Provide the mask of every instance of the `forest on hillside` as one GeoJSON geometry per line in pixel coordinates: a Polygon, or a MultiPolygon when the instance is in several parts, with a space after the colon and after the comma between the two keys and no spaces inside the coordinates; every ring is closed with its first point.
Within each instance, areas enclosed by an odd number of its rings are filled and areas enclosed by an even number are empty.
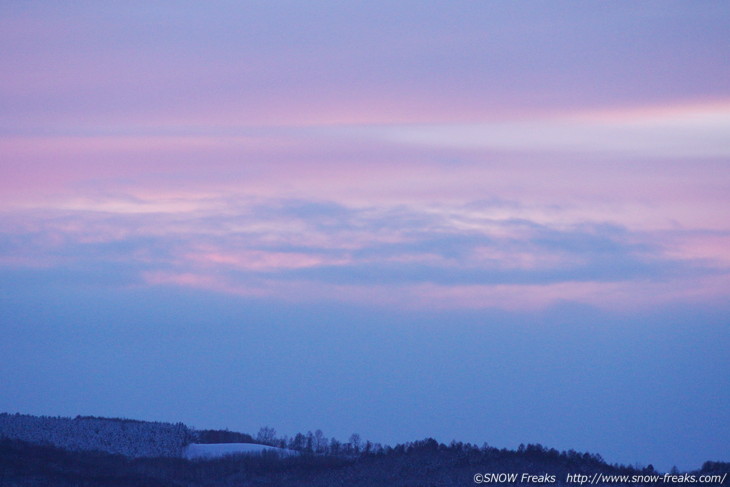
{"type": "MultiPolygon", "coordinates": [[[[559,451],[539,445],[522,445],[516,450],[498,449],[485,444],[481,446],[453,441],[447,445],[430,438],[393,446],[383,446],[364,441],[354,434],[347,443],[325,438],[321,431],[298,434],[291,438],[278,438],[273,428],[263,427],[256,436],[224,430],[195,430],[181,424],[153,423],[131,420],[82,417],[71,418],[52,418],[21,415],[0,415],[0,487],[55,486],[175,487],[280,486],[328,487],[333,486],[375,487],[462,486],[486,481],[480,475],[491,473],[505,474],[500,483],[527,485],[537,482],[558,485],[575,485],[568,476],[601,474],[624,477],[626,482],[615,480],[609,484],[656,485],[697,483],[701,477],[703,486],[722,485],[730,469],[730,463],[706,462],[698,471],[661,473],[651,467],[609,465],[599,455],[572,451],[559,451]],[[164,446],[158,451],[173,452],[165,446],[173,443],[172,439],[205,442],[255,442],[287,447],[298,446],[299,455],[282,458],[275,454],[249,455],[234,455],[216,459],[190,461],[173,454],[131,455],[96,448],[81,448],[84,438],[92,444],[100,444],[89,431],[117,434],[116,438],[129,445],[136,438],[164,446]],[[53,445],[49,438],[61,431],[67,446],[53,445]],[[38,431],[23,430],[34,424],[38,431]]],[[[129,451],[141,452],[155,448],[138,446],[129,451]]]]}

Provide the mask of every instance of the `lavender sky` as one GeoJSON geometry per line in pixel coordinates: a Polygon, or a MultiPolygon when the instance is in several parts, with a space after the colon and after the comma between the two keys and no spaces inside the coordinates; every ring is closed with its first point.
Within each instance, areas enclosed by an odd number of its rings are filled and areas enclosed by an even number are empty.
{"type": "Polygon", "coordinates": [[[385,444],[432,437],[514,448],[521,442],[599,452],[609,461],[695,469],[704,460],[730,460],[730,41],[730,6],[724,2],[454,2],[259,1],[229,2],[2,2],[0,15],[0,411],[55,415],[90,414],[170,421],[253,432],[268,424],[284,435],[318,428],[345,441],[352,431],[385,444]]]}

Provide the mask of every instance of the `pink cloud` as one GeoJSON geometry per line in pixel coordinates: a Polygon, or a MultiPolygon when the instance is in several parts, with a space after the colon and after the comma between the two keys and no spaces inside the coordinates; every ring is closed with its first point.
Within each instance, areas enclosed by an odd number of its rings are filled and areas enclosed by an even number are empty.
{"type": "Polygon", "coordinates": [[[718,276],[704,277],[690,280],[684,279],[637,282],[567,282],[536,285],[456,286],[420,285],[406,290],[406,296],[401,302],[411,306],[427,306],[439,309],[469,308],[478,309],[493,308],[517,311],[523,310],[541,310],[562,302],[585,304],[608,310],[628,311],[645,309],[657,306],[682,304],[721,303],[727,299],[727,294],[724,290],[730,285],[730,274],[718,276]]]}
{"type": "Polygon", "coordinates": [[[668,232],[660,234],[665,256],[675,259],[697,260],[706,262],[708,265],[730,267],[730,235],[724,234],[701,233],[697,234],[693,233],[674,235],[668,232]]]}
{"type": "Polygon", "coordinates": [[[293,252],[285,252],[250,250],[239,250],[241,251],[224,253],[216,251],[185,254],[184,258],[192,263],[207,266],[242,269],[258,271],[285,269],[297,269],[328,265],[339,265],[349,263],[347,259],[328,257],[322,257],[293,252]]]}
{"type": "Polygon", "coordinates": [[[656,282],[567,282],[539,285],[535,284],[499,285],[437,285],[433,284],[393,285],[339,285],[294,281],[261,280],[251,283],[235,283],[215,275],[207,274],[154,272],[144,274],[145,281],[152,285],[172,285],[197,288],[239,296],[273,297],[280,300],[294,302],[341,302],[418,310],[481,309],[499,309],[513,311],[539,311],[561,303],[578,303],[612,311],[637,311],[664,305],[724,303],[728,297],[725,289],[730,288],[730,274],[692,279],[691,283],[684,279],[656,282]]]}
{"type": "MultiPolygon", "coordinates": [[[[436,209],[440,206],[455,207],[481,198],[520,202],[520,209],[502,210],[496,218],[526,218],[538,221],[604,220],[637,228],[666,228],[674,223],[690,228],[726,228],[729,178],[722,161],[709,159],[641,158],[607,154],[598,149],[589,154],[557,153],[528,154],[523,150],[497,151],[480,148],[435,148],[368,137],[368,127],[271,128],[251,135],[229,135],[223,127],[202,135],[172,136],[1,137],[0,148],[8,157],[0,167],[4,203],[10,205],[36,203],[52,207],[119,207],[119,211],[170,206],[174,198],[185,212],[211,201],[243,196],[265,199],[289,198],[327,200],[352,207],[406,205],[436,209]]],[[[710,112],[712,120],[726,115],[726,104],[717,103],[706,106],[660,106],[635,113],[629,108],[616,112],[576,112],[564,120],[622,123],[633,120],[660,121],[666,111],[682,123],[710,112]]],[[[534,123],[550,125],[554,119],[542,117],[534,123]]],[[[394,127],[384,126],[376,130],[390,130],[394,127]]]]}

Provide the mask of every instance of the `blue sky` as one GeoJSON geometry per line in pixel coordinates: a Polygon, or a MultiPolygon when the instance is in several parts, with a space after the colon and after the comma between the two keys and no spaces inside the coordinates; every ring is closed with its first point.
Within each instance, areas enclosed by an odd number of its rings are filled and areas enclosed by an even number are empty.
{"type": "Polygon", "coordinates": [[[431,436],[514,448],[522,442],[601,453],[608,461],[694,468],[706,460],[727,460],[730,387],[730,223],[730,103],[727,35],[730,9],[720,2],[647,2],[643,4],[535,2],[528,8],[507,2],[261,2],[70,4],[38,2],[0,6],[0,211],[0,410],[53,415],[90,414],[173,421],[253,432],[268,424],[285,434],[318,429],[345,440],[354,431],[376,442],[395,443],[431,436]]]}

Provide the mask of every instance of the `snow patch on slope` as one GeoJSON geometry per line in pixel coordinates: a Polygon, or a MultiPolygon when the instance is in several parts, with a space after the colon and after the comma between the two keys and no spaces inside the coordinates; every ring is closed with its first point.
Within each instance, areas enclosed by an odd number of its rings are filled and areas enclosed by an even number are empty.
{"type": "Polygon", "coordinates": [[[245,443],[197,444],[193,443],[186,446],[183,450],[183,457],[187,459],[205,459],[218,458],[229,455],[241,454],[252,455],[259,455],[268,452],[274,452],[283,457],[299,454],[296,451],[257,444],[245,443]]]}

